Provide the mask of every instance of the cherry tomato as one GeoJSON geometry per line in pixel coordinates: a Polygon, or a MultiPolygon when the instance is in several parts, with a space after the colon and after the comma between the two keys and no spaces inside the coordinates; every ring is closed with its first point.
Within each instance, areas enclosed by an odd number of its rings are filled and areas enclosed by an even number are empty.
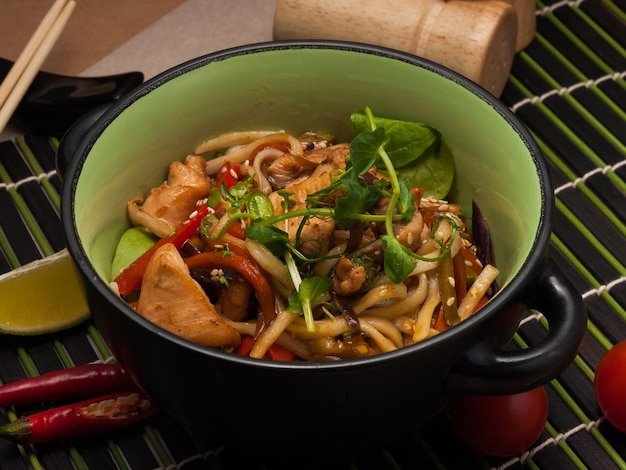
{"type": "Polygon", "coordinates": [[[475,395],[458,397],[450,403],[449,410],[453,429],[461,442],[476,452],[486,455],[506,457],[518,454],[526,450],[537,440],[544,428],[548,413],[548,403],[546,389],[542,386],[519,394],[479,396],[475,395]]]}
{"type": "Polygon", "coordinates": [[[603,357],[600,361],[596,369],[594,383],[595,391],[598,403],[607,420],[617,429],[626,434],[626,340],[612,347],[603,357]]]}

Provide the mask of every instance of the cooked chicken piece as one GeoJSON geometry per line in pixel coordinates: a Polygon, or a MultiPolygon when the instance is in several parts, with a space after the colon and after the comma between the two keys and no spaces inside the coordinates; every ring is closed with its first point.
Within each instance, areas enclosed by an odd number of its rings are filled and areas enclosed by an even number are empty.
{"type": "Polygon", "coordinates": [[[345,257],[341,257],[337,263],[335,270],[335,274],[333,277],[333,289],[338,295],[348,296],[360,290],[366,279],[366,273],[364,265],[358,265],[345,257]]]}
{"type": "Polygon", "coordinates": [[[136,309],[141,315],[163,328],[186,339],[202,345],[215,347],[236,346],[240,341],[240,334],[220,316],[200,285],[190,276],[188,267],[174,246],[168,243],[164,245],[155,252],[147,267],[136,309]]]}
{"type": "MultiPolygon", "coordinates": [[[[134,222],[141,225],[140,217],[133,217],[133,213],[136,209],[158,220],[154,225],[173,228],[183,222],[195,208],[196,202],[209,194],[211,187],[210,179],[204,174],[205,160],[200,156],[190,155],[182,162],[177,161],[172,163],[169,168],[168,179],[157,188],[153,188],[143,204],[133,207],[129,206],[129,215],[134,222]]],[[[168,234],[156,233],[161,237],[168,234]]]]}
{"type": "MultiPolygon", "coordinates": [[[[286,186],[283,190],[293,193],[289,198],[296,203],[290,210],[295,210],[295,207],[301,208],[305,206],[308,195],[318,191],[330,185],[335,167],[328,164],[324,164],[316,167],[309,178],[286,186]]],[[[282,204],[284,200],[283,196],[279,195],[276,191],[268,195],[274,207],[275,214],[279,214],[283,212],[282,204]]]]}
{"type": "MultiPolygon", "coordinates": [[[[333,219],[328,218],[310,217],[305,223],[300,233],[300,252],[306,256],[312,258],[320,256],[328,251],[331,238],[335,228],[335,223],[333,219]]],[[[298,230],[303,218],[299,217],[288,219],[288,232],[291,242],[295,241],[298,230]]],[[[284,225],[278,224],[279,228],[284,229],[284,225]]]]}
{"type": "Polygon", "coordinates": [[[301,156],[297,156],[289,153],[285,153],[276,159],[266,167],[264,171],[267,178],[274,190],[283,189],[289,185],[296,184],[300,182],[313,172],[316,167],[323,164],[328,164],[335,168],[345,168],[345,158],[349,155],[349,147],[346,143],[338,146],[317,148],[306,152],[301,156]]]}
{"type": "MultiPolygon", "coordinates": [[[[300,239],[301,243],[300,250],[306,256],[314,257],[328,250],[329,243],[335,228],[335,223],[333,219],[327,218],[310,217],[300,233],[300,239]]],[[[317,167],[313,172],[310,177],[300,182],[287,186],[284,190],[294,193],[289,197],[296,203],[288,210],[293,211],[305,208],[307,196],[330,185],[332,173],[334,166],[325,164],[317,167]]],[[[288,219],[288,232],[291,242],[295,241],[298,229],[303,219],[301,216],[288,219]]],[[[272,192],[269,196],[274,208],[274,214],[283,214],[283,197],[276,192],[272,192]]],[[[285,223],[280,221],[276,226],[285,231],[285,223]]]]}
{"type": "Polygon", "coordinates": [[[185,186],[194,187],[205,190],[208,182],[205,172],[206,161],[203,157],[196,155],[188,155],[183,162],[173,162],[170,166],[168,176],[168,184],[172,186],[185,186]]]}

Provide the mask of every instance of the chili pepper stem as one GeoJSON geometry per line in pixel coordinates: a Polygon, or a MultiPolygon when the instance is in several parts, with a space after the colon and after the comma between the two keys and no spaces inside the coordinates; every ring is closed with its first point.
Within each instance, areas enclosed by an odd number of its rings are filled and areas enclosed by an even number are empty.
{"type": "Polygon", "coordinates": [[[31,434],[30,425],[30,420],[25,417],[21,417],[13,421],[4,425],[0,426],[0,436],[16,443],[26,443],[31,434]]]}

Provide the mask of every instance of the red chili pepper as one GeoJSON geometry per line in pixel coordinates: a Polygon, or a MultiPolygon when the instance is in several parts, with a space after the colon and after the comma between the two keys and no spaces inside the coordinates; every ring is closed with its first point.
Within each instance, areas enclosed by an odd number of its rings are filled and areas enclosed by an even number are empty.
{"type": "MultiPolygon", "coordinates": [[[[264,356],[265,359],[269,359],[277,361],[297,361],[298,357],[291,351],[277,344],[272,344],[269,348],[264,356]]],[[[249,356],[250,353],[254,344],[254,340],[252,336],[248,335],[243,335],[240,344],[235,351],[235,354],[242,356],[249,356]]]]}
{"type": "Polygon", "coordinates": [[[216,187],[221,190],[222,186],[222,183],[225,183],[227,189],[230,189],[238,182],[240,173],[240,165],[232,163],[229,161],[227,161],[218,172],[216,178],[216,187]]]}
{"type": "Polygon", "coordinates": [[[227,232],[231,235],[242,240],[245,240],[246,236],[245,231],[246,230],[242,225],[242,224],[237,221],[235,221],[229,225],[227,232]]]}
{"type": "Polygon", "coordinates": [[[34,403],[44,401],[66,400],[123,391],[135,390],[137,387],[133,381],[118,364],[88,364],[62,370],[54,371],[37,376],[16,381],[0,386],[0,406],[34,403]]]}
{"type": "Polygon", "coordinates": [[[236,254],[230,254],[226,255],[221,252],[205,252],[185,258],[185,262],[190,269],[199,268],[233,269],[242,275],[254,288],[258,299],[263,319],[263,324],[268,325],[275,317],[275,303],[273,289],[258,265],[255,261],[250,258],[236,254]]]}
{"type": "Polygon", "coordinates": [[[142,280],[147,266],[154,253],[162,246],[167,243],[172,243],[178,250],[190,239],[197,234],[203,219],[208,213],[209,209],[206,204],[201,204],[188,220],[179,225],[176,229],[173,235],[161,239],[129,266],[121,271],[121,272],[115,279],[120,295],[127,296],[141,286],[142,280]]]}
{"type": "Polygon", "coordinates": [[[106,395],[72,404],[50,409],[21,418],[0,427],[0,436],[18,443],[35,444],[108,432],[122,428],[152,416],[158,412],[158,408],[151,399],[137,392],[106,395]]]}

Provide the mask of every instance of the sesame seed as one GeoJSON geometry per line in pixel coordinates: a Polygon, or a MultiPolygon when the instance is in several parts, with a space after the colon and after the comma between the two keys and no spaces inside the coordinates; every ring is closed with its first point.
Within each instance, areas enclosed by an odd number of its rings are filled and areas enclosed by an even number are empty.
{"type": "Polygon", "coordinates": [[[409,232],[407,236],[407,243],[410,245],[412,245],[414,240],[414,237],[412,232],[409,232]]]}
{"type": "Polygon", "coordinates": [[[438,208],[439,211],[445,211],[449,210],[449,205],[447,204],[441,204],[438,208]]]}
{"type": "Polygon", "coordinates": [[[472,262],[468,260],[465,260],[464,262],[466,266],[470,267],[472,266],[472,262]]]}
{"type": "Polygon", "coordinates": [[[448,278],[448,283],[453,287],[455,287],[455,278],[451,276],[449,277],[448,278]]]}
{"type": "Polygon", "coordinates": [[[191,219],[197,216],[198,215],[198,211],[196,210],[194,211],[189,215],[189,219],[191,219]]]}
{"type": "Polygon", "coordinates": [[[450,299],[449,297],[446,303],[448,307],[450,307],[454,304],[455,300],[454,297],[450,297],[450,299]]]}
{"type": "Polygon", "coordinates": [[[220,271],[216,268],[215,268],[210,272],[211,276],[216,277],[214,276],[218,276],[219,272],[220,271]]]}

